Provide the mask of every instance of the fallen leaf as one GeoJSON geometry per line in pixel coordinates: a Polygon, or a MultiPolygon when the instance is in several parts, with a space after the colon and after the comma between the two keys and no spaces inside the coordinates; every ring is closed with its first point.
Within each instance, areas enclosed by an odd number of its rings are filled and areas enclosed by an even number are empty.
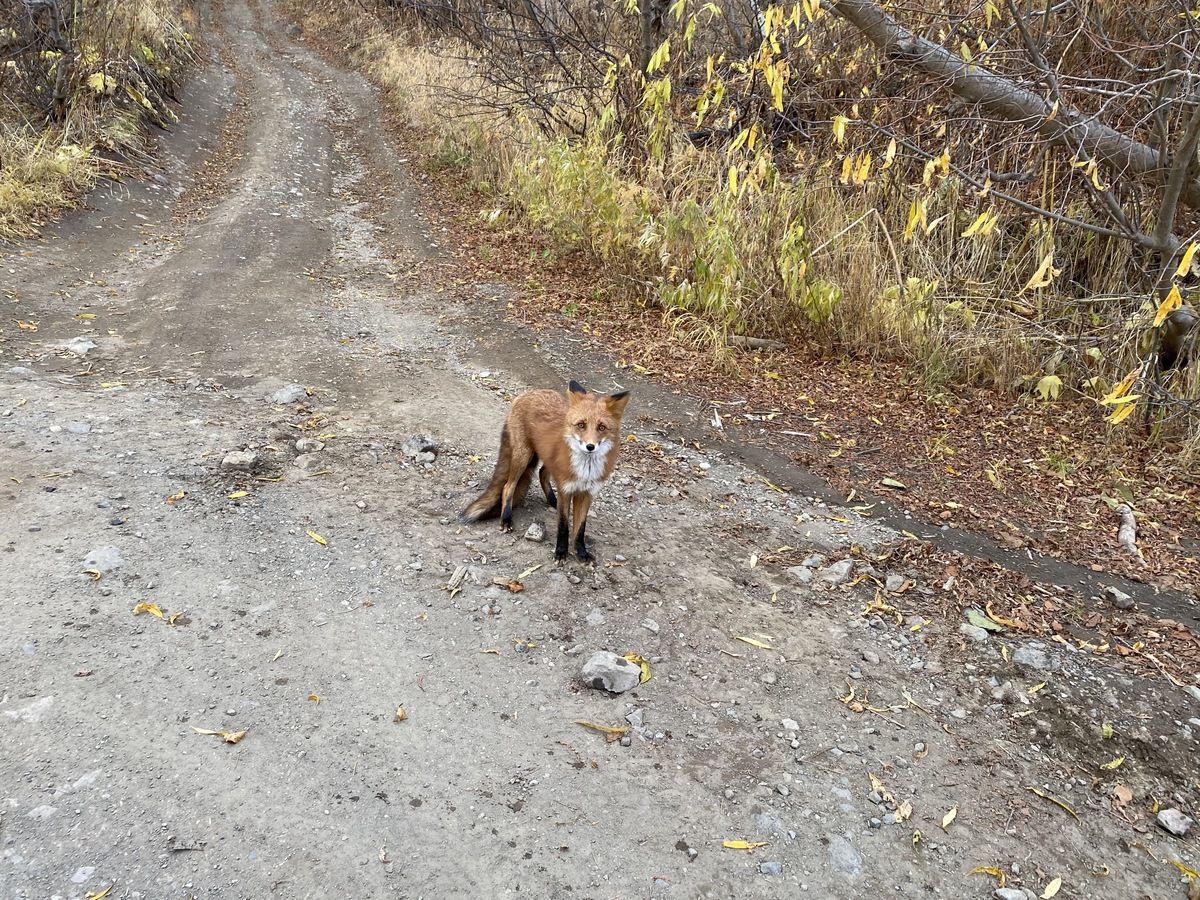
{"type": "Polygon", "coordinates": [[[900,803],[897,807],[895,811],[896,822],[899,823],[907,820],[911,817],[913,810],[912,804],[907,801],[900,803]]]}
{"type": "Polygon", "coordinates": [[[1033,695],[1037,693],[1046,687],[1046,682],[1041,682],[1027,689],[1027,695],[1033,695]]]}
{"type": "Polygon", "coordinates": [[[185,498],[187,495],[186,491],[180,489],[180,491],[165,498],[165,502],[169,504],[173,504],[185,498]]]}
{"type": "Polygon", "coordinates": [[[974,626],[994,632],[1000,632],[1004,630],[1003,626],[987,616],[974,609],[968,609],[965,613],[969,623],[974,626]]]}
{"type": "Polygon", "coordinates": [[[651,670],[648,660],[638,654],[633,652],[629,652],[624,655],[625,659],[638,665],[640,669],[639,683],[647,683],[651,678],[651,670]]]}
{"type": "Polygon", "coordinates": [[[315,702],[319,704],[320,698],[316,693],[310,693],[307,698],[307,700],[315,702]]]}
{"type": "Polygon", "coordinates": [[[507,579],[499,576],[492,579],[492,583],[496,585],[501,586],[513,593],[518,593],[524,590],[524,585],[520,580],[514,579],[507,579]]]}
{"type": "Polygon", "coordinates": [[[133,615],[138,615],[142,613],[149,613],[161,619],[165,618],[162,610],[157,604],[146,602],[140,602],[133,609],[133,615]]]}
{"type": "Polygon", "coordinates": [[[743,636],[735,636],[736,640],[740,641],[763,650],[774,650],[774,648],[769,645],[755,639],[743,636]]]}
{"type": "Polygon", "coordinates": [[[234,500],[243,498],[249,496],[249,492],[242,490],[232,492],[228,495],[228,499],[234,500]]]}
{"type": "Polygon", "coordinates": [[[1079,817],[1075,810],[1068,804],[1054,797],[1040,787],[1030,787],[1029,790],[1036,795],[1058,806],[1078,820],[1079,817]]]}
{"type": "Polygon", "coordinates": [[[398,723],[406,720],[408,716],[406,709],[401,705],[398,705],[395,711],[393,723],[398,723]]]}
{"type": "Polygon", "coordinates": [[[1186,880],[1193,883],[1200,881],[1200,872],[1190,867],[1178,860],[1169,860],[1179,871],[1186,880]]]}
{"type": "Polygon", "coordinates": [[[907,486],[903,483],[895,479],[889,478],[882,478],[879,483],[881,486],[897,490],[907,490],[907,486]]]}
{"type": "Polygon", "coordinates": [[[37,323],[18,320],[18,325],[19,329],[32,332],[38,331],[38,325],[37,323]]]}
{"type": "Polygon", "coordinates": [[[102,578],[102,574],[99,570],[93,569],[87,569],[82,573],[89,577],[93,581],[98,581],[102,578]]]}
{"type": "Polygon", "coordinates": [[[85,895],[85,900],[99,900],[109,895],[116,883],[110,885],[103,890],[97,893],[92,893],[90,892],[85,895]]]}
{"type": "Polygon", "coordinates": [[[248,732],[246,730],[234,732],[204,729],[193,726],[193,731],[202,735],[216,735],[221,737],[226,743],[237,744],[245,737],[248,732]]]}
{"type": "Polygon", "coordinates": [[[485,654],[500,655],[499,649],[493,648],[488,648],[486,649],[482,649],[478,652],[485,654]]]}
{"type": "Polygon", "coordinates": [[[609,743],[617,740],[621,737],[629,732],[630,726],[607,726],[585,720],[575,720],[574,723],[581,726],[604,734],[609,743]]]}
{"type": "Polygon", "coordinates": [[[185,615],[185,611],[176,611],[169,616],[167,620],[168,625],[174,626],[180,623],[181,618],[185,615]]]}
{"type": "Polygon", "coordinates": [[[1101,770],[1111,771],[1117,769],[1123,764],[1126,757],[1123,756],[1112,759],[1111,761],[1100,766],[1101,770]]]}
{"type": "Polygon", "coordinates": [[[726,840],[722,842],[723,847],[727,849],[740,850],[753,850],[760,847],[767,846],[769,842],[762,841],[752,842],[744,840],[736,839],[734,840],[726,840]]]}
{"type": "Polygon", "coordinates": [[[1058,894],[1062,885],[1062,878],[1055,878],[1048,884],[1040,896],[1042,900],[1049,900],[1058,894]]]}
{"type": "Polygon", "coordinates": [[[922,833],[918,830],[914,830],[912,836],[912,841],[913,847],[920,843],[922,839],[922,833]]]}
{"type": "Polygon", "coordinates": [[[273,657],[272,656],[271,663],[277,660],[283,656],[284,652],[282,649],[279,649],[273,657]]]}
{"type": "Polygon", "coordinates": [[[543,567],[543,564],[539,564],[532,566],[517,575],[515,580],[521,581],[537,571],[543,567]]]}
{"type": "Polygon", "coordinates": [[[307,530],[306,535],[316,543],[322,546],[327,546],[328,544],[327,540],[320,534],[312,530],[307,530]]]}
{"type": "Polygon", "coordinates": [[[955,820],[958,811],[957,806],[954,806],[944,815],[941,821],[941,827],[945,832],[951,823],[955,820]]]}
{"type": "Polygon", "coordinates": [[[1117,805],[1122,806],[1126,805],[1132,801],[1133,795],[1132,790],[1127,786],[1123,784],[1116,784],[1113,788],[1113,795],[1117,805]]]}
{"type": "Polygon", "coordinates": [[[970,875],[986,874],[991,876],[997,880],[999,889],[1005,887],[1006,883],[1006,877],[1004,872],[999,868],[992,866],[977,866],[968,873],[970,875]]]}

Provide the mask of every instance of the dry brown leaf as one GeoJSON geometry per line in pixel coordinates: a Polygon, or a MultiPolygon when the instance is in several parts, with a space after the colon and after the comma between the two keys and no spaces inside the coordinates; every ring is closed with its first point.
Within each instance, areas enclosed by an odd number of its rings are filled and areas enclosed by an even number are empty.
{"type": "Polygon", "coordinates": [[[199,734],[206,735],[216,735],[221,737],[226,743],[237,744],[249,733],[245,730],[236,732],[232,732],[216,730],[204,729],[193,726],[193,731],[199,734]]]}
{"type": "Polygon", "coordinates": [[[773,650],[776,649],[765,643],[749,637],[741,636],[735,636],[735,640],[737,640],[763,650],[773,650]]]}
{"type": "Polygon", "coordinates": [[[585,720],[575,720],[573,723],[606,735],[607,742],[611,743],[619,739],[630,731],[630,726],[607,726],[585,720]]]}
{"type": "Polygon", "coordinates": [[[408,717],[407,711],[403,705],[398,705],[395,711],[393,723],[397,723],[405,721],[408,717]]]}
{"type": "Polygon", "coordinates": [[[524,590],[524,584],[520,581],[516,579],[507,579],[503,577],[495,577],[492,581],[493,584],[503,587],[513,593],[518,593],[524,590]]]}
{"type": "Polygon", "coordinates": [[[142,613],[148,613],[160,619],[165,619],[163,610],[157,604],[146,602],[140,602],[133,609],[133,615],[138,615],[142,613]]]}
{"type": "Polygon", "coordinates": [[[182,490],[165,498],[165,502],[169,504],[173,504],[185,498],[187,495],[186,491],[182,490]]]}

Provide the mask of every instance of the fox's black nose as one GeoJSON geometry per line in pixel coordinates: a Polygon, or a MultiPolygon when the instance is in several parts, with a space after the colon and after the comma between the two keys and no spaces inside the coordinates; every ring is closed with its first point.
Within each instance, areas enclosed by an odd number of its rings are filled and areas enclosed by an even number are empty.
{"type": "Polygon", "coordinates": [[[586,449],[590,452],[594,451],[595,449],[595,444],[591,443],[587,443],[589,444],[586,444],[586,449]]]}

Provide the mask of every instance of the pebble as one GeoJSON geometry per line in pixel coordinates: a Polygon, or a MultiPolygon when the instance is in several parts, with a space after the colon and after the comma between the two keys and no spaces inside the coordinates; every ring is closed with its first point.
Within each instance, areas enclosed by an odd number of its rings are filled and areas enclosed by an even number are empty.
{"type": "Polygon", "coordinates": [[[324,442],[310,437],[302,437],[295,442],[295,448],[300,454],[321,452],[325,446],[324,442]]]}
{"type": "Polygon", "coordinates": [[[864,650],[861,655],[864,661],[870,664],[880,664],[880,658],[878,654],[871,650],[864,650]]]}
{"type": "Polygon", "coordinates": [[[640,682],[641,667],[610,651],[600,651],[595,653],[587,660],[582,669],[583,682],[596,689],[601,689],[614,693],[622,693],[636,687],[640,682]]]}
{"type": "Polygon", "coordinates": [[[771,876],[780,875],[782,872],[782,863],[778,861],[764,861],[759,864],[759,872],[764,875],[771,876]]]}
{"type": "Polygon", "coordinates": [[[289,404],[298,402],[307,399],[308,393],[304,386],[297,384],[290,384],[275,391],[269,398],[270,401],[277,404],[289,404]]]}
{"type": "Polygon", "coordinates": [[[1036,670],[1048,670],[1054,668],[1052,660],[1046,650],[1031,644],[1019,648],[1012,653],[1012,660],[1015,665],[1036,670]]]}
{"type": "Polygon", "coordinates": [[[989,640],[989,634],[986,629],[967,623],[962,623],[959,627],[959,633],[965,636],[972,641],[978,643],[982,643],[989,640]]]}
{"type": "Polygon", "coordinates": [[[31,368],[22,366],[15,366],[8,369],[8,374],[17,377],[28,377],[34,375],[34,372],[31,368]]]}
{"type": "Polygon", "coordinates": [[[1195,823],[1193,819],[1174,807],[1158,811],[1156,819],[1158,825],[1175,836],[1182,837],[1187,835],[1195,823]]]}
{"type": "Polygon", "coordinates": [[[534,521],[529,526],[524,534],[525,539],[532,542],[540,542],[544,540],[546,536],[546,530],[544,524],[539,521],[534,521]]]}
{"type": "Polygon", "coordinates": [[[798,723],[794,719],[786,718],[781,721],[782,728],[788,731],[798,731],[800,727],[798,723]]]}
{"type": "Polygon", "coordinates": [[[632,744],[632,738],[627,734],[620,737],[620,745],[624,747],[630,747],[632,744]]]}
{"type": "Polygon", "coordinates": [[[778,679],[777,675],[772,672],[766,672],[759,677],[762,684],[769,685],[774,685],[777,683],[778,679]]]}
{"type": "Polygon", "coordinates": [[[423,451],[416,454],[414,460],[419,464],[428,464],[433,463],[436,459],[436,454],[431,451],[423,451]]]}
{"type": "Polygon", "coordinates": [[[839,835],[832,835],[827,848],[830,862],[834,869],[849,878],[856,878],[862,873],[862,859],[855,847],[844,837],[839,835]]]}
{"type": "Polygon", "coordinates": [[[63,348],[81,357],[97,347],[97,343],[86,337],[77,337],[66,343],[63,348]]]}
{"type": "Polygon", "coordinates": [[[605,624],[606,618],[602,610],[597,607],[593,607],[588,613],[585,619],[586,623],[590,626],[599,626],[605,624]]]}
{"type": "Polygon", "coordinates": [[[1192,697],[1198,701],[1200,701],[1200,687],[1193,685],[1185,685],[1185,691],[1192,697]]]}
{"type": "Polygon", "coordinates": [[[775,789],[777,793],[784,797],[790,796],[790,788],[785,784],[780,783],[776,785],[775,789]]]}
{"type": "Polygon", "coordinates": [[[418,458],[424,453],[435,454],[438,450],[438,446],[433,437],[427,434],[417,434],[408,438],[401,447],[401,452],[406,456],[423,461],[418,458]]]}
{"type": "Polygon", "coordinates": [[[1104,594],[1107,599],[1119,610],[1129,610],[1134,608],[1135,602],[1131,596],[1115,587],[1110,586],[1105,589],[1104,594]]]}
{"type": "Polygon", "coordinates": [[[659,634],[660,628],[659,624],[654,619],[647,618],[641,622],[641,626],[655,635],[659,634]]]}
{"type": "Polygon", "coordinates": [[[843,559],[820,570],[815,577],[816,582],[834,587],[842,585],[849,581],[854,565],[853,560],[843,559]]]}
{"type": "Polygon", "coordinates": [[[904,585],[907,579],[903,576],[898,574],[892,574],[887,576],[885,583],[885,589],[889,592],[895,592],[900,590],[904,585]]]}
{"type": "Polygon", "coordinates": [[[726,788],[723,793],[723,796],[728,800],[732,800],[735,796],[735,792],[730,788],[726,788]]]}
{"type": "Polygon", "coordinates": [[[788,568],[785,573],[792,582],[799,585],[807,585],[814,579],[814,571],[809,567],[800,565],[788,568]]]}
{"type": "Polygon", "coordinates": [[[1004,887],[1006,888],[997,888],[992,895],[995,900],[1026,900],[1027,894],[1021,889],[1004,887]]]}
{"type": "Polygon", "coordinates": [[[253,451],[231,451],[223,458],[220,466],[223,471],[248,472],[252,471],[258,466],[260,459],[259,454],[253,451]]]}

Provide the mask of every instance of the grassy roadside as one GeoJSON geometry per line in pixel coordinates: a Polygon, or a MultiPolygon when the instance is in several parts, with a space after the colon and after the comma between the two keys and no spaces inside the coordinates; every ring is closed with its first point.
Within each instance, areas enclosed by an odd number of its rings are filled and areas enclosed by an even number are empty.
{"type": "Polygon", "coordinates": [[[0,240],[13,241],[34,235],[47,222],[78,203],[100,178],[122,178],[131,163],[145,159],[147,137],[151,129],[164,127],[176,120],[171,105],[181,69],[194,58],[193,15],[179,0],[106,0],[73,8],[59,3],[0,22],[0,145],[0,240]]]}
{"type": "MultiPolygon", "coordinates": [[[[1090,404],[1041,402],[1035,395],[982,380],[950,382],[934,377],[898,353],[831,353],[825,331],[789,331],[787,349],[726,347],[712,353],[712,319],[649,301],[628,286],[645,282],[632,262],[642,250],[620,245],[625,225],[596,230],[596,221],[622,222],[641,208],[664,209],[650,187],[629,183],[611,169],[609,151],[585,140],[572,145],[529,133],[519,120],[480,119],[453,105],[464,88],[455,47],[417,34],[396,35],[365,15],[335,15],[310,6],[293,10],[309,40],[352,62],[382,87],[403,136],[437,186],[436,218],[450,209],[459,246],[458,261],[483,281],[501,279],[524,288],[511,313],[536,327],[555,325],[589,336],[635,370],[719,403],[724,421],[750,439],[767,443],[845,490],[847,496],[888,493],[884,478],[904,484],[892,499],[926,521],[987,533],[1014,550],[1027,547],[1102,570],[1187,590],[1199,587],[1200,482],[1177,459],[1178,446],[1149,450],[1131,433],[1108,428],[1090,404]],[[1141,524],[1144,559],[1129,558],[1116,551],[1113,505],[1132,499],[1141,524]],[[605,199],[599,206],[580,204],[580,198],[605,199]]],[[[888,267],[890,254],[864,247],[854,255],[888,267]]],[[[1005,341],[980,333],[994,355],[1017,353],[1005,341]]],[[[755,250],[754,237],[745,235],[727,246],[755,250]]],[[[774,204],[803,203],[805,198],[786,192],[774,204]]],[[[758,221],[771,220],[772,210],[763,207],[758,221]]],[[[719,243],[703,251],[716,258],[719,243]]]]}

